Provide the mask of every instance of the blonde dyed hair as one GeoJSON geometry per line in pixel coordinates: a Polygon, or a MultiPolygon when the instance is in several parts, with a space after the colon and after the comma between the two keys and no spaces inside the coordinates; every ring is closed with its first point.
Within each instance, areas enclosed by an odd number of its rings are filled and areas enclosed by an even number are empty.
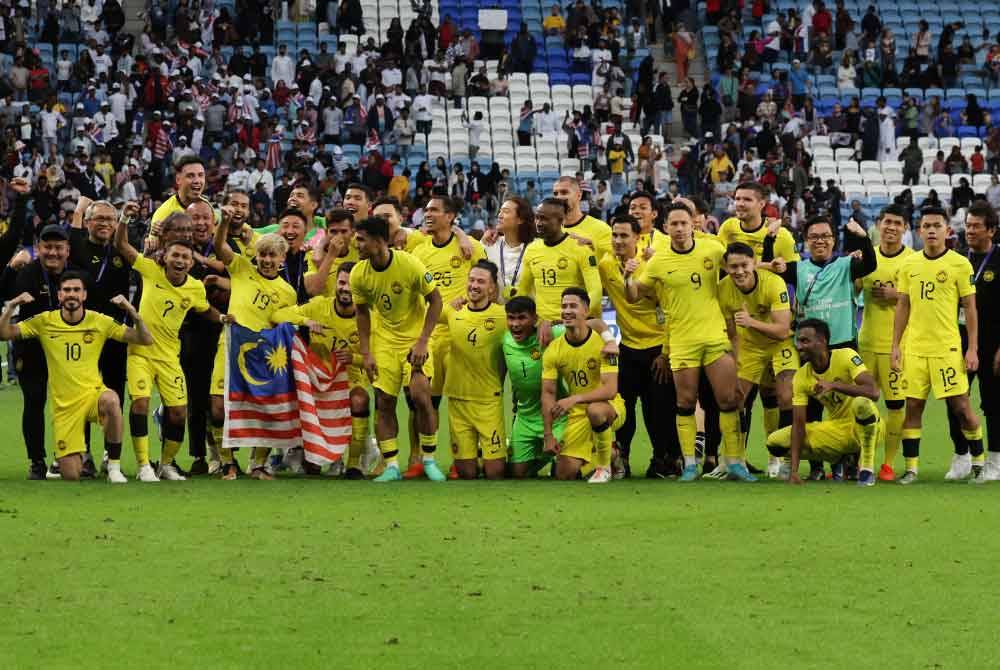
{"type": "Polygon", "coordinates": [[[287,255],[289,247],[287,240],[277,233],[268,233],[259,238],[254,246],[257,254],[268,253],[283,256],[287,255]]]}

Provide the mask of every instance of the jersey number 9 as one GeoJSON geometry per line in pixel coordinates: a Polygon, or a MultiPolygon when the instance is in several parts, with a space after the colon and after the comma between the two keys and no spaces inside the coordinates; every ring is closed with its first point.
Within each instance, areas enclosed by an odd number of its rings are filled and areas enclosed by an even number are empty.
{"type": "Polygon", "coordinates": [[[701,288],[702,284],[702,279],[700,273],[696,272],[693,272],[690,277],[690,281],[694,286],[696,290],[701,288]]]}

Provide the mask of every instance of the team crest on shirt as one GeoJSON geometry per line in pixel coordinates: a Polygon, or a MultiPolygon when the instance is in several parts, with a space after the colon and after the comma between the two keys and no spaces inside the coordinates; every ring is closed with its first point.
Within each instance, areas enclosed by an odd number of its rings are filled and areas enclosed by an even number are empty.
{"type": "MultiPolygon", "coordinates": [[[[393,282],[391,289],[393,293],[398,295],[402,293],[403,289],[402,285],[398,282],[393,282]]],[[[430,279],[427,280],[430,281],[430,279]]]]}
{"type": "Polygon", "coordinates": [[[560,257],[558,261],[557,262],[557,267],[561,270],[565,270],[568,266],[568,260],[564,257],[560,257]]]}
{"type": "Polygon", "coordinates": [[[779,301],[783,303],[787,302],[789,301],[788,297],[788,293],[787,291],[783,291],[780,295],[779,297],[779,301]]]}
{"type": "Polygon", "coordinates": [[[983,273],[982,277],[985,282],[992,282],[995,277],[993,270],[988,270],[983,273]]]}
{"type": "Polygon", "coordinates": [[[703,266],[705,270],[710,271],[714,270],[714,262],[708,258],[703,259],[703,266]]]}
{"type": "Polygon", "coordinates": [[[536,361],[540,359],[541,358],[541,354],[539,350],[537,349],[532,349],[530,353],[530,357],[534,360],[536,361]]]}
{"type": "Polygon", "coordinates": [[[462,261],[458,256],[452,256],[449,261],[450,266],[454,269],[460,268],[462,261]]]}
{"type": "Polygon", "coordinates": [[[63,440],[59,440],[56,445],[58,451],[64,451],[67,447],[67,443],[63,440]]]}
{"type": "Polygon", "coordinates": [[[188,298],[183,298],[181,302],[181,306],[182,310],[188,310],[191,304],[191,300],[188,298]]]}
{"type": "Polygon", "coordinates": [[[860,356],[854,355],[851,359],[852,364],[858,366],[862,365],[862,360],[860,356]]]}
{"type": "Polygon", "coordinates": [[[432,282],[433,278],[433,277],[432,273],[429,272],[425,273],[424,278],[425,282],[430,283],[432,282]]]}
{"type": "Polygon", "coordinates": [[[144,380],[138,380],[136,384],[138,389],[141,390],[145,390],[146,386],[146,381],[144,380]]]}
{"type": "Polygon", "coordinates": [[[352,332],[348,339],[351,344],[358,344],[359,342],[359,334],[356,332],[352,332]]]}
{"type": "Polygon", "coordinates": [[[115,256],[112,260],[112,265],[117,269],[121,269],[123,266],[123,261],[121,257],[119,256],[115,256]]]}
{"type": "Polygon", "coordinates": [[[597,360],[593,358],[589,358],[587,361],[586,366],[588,370],[595,370],[598,368],[599,364],[597,360]]]}
{"type": "Polygon", "coordinates": [[[944,270],[940,271],[936,274],[936,280],[940,283],[944,283],[947,279],[947,274],[944,270]]]}
{"type": "Polygon", "coordinates": [[[91,344],[94,340],[94,334],[90,331],[88,331],[83,334],[83,341],[87,344],[91,344]]]}
{"type": "Polygon", "coordinates": [[[495,319],[489,318],[484,321],[484,329],[490,332],[494,330],[496,326],[495,319]]]}

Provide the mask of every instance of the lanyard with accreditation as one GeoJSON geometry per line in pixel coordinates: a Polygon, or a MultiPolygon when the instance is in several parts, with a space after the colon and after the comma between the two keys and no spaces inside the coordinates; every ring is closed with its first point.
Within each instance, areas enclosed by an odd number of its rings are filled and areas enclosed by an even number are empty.
{"type": "MultiPolygon", "coordinates": [[[[980,263],[976,271],[973,276],[973,286],[977,285],[979,280],[983,274],[997,246],[992,244],[990,250],[980,263]]],[[[959,306],[958,323],[963,326],[966,324],[965,312],[964,307],[959,306]]],[[[968,254],[969,261],[972,261],[972,253],[971,250],[968,254]]]]}

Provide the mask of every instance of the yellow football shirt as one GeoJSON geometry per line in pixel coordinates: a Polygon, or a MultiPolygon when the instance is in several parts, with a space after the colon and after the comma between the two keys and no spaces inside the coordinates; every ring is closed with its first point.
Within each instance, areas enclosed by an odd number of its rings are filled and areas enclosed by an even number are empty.
{"type": "Polygon", "coordinates": [[[282,308],[295,305],[297,301],[296,291],[280,275],[272,279],[264,277],[250,261],[239,255],[234,255],[232,261],[226,266],[231,279],[231,289],[228,313],[235,318],[238,324],[251,330],[258,331],[271,327],[271,314],[282,308]]]}
{"type": "Polygon", "coordinates": [[[404,250],[411,253],[420,246],[431,239],[430,236],[417,229],[409,228],[403,228],[406,232],[406,241],[404,250]]]}
{"type": "MultiPolygon", "coordinates": [[[[601,374],[618,374],[618,356],[602,354],[603,341],[597,333],[592,330],[582,343],[571,343],[567,341],[565,333],[552,341],[543,353],[542,380],[563,381],[567,391],[566,396],[584,393],[597,389],[601,384],[601,374]]],[[[577,404],[570,412],[570,416],[586,414],[586,404],[577,404]]]]}
{"type": "MultiPolygon", "coordinates": [[[[620,329],[622,344],[633,349],[647,349],[663,345],[665,326],[658,310],[655,298],[643,297],[635,304],[629,304],[626,298],[622,264],[616,256],[610,253],[601,259],[598,266],[603,285],[615,308],[617,323],[620,329]]],[[[637,258],[640,262],[636,275],[641,274],[647,263],[640,254],[637,258]]],[[[657,237],[667,237],[661,234],[657,237]]]]}
{"type": "Polygon", "coordinates": [[[822,404],[825,410],[824,420],[830,420],[852,418],[850,397],[836,392],[828,392],[818,396],[814,390],[818,380],[854,383],[859,375],[868,371],[857,352],[849,348],[830,350],[830,360],[827,369],[821,372],[815,371],[811,363],[807,363],[797,370],[793,379],[793,406],[806,407],[810,398],[814,398],[822,404]]]}
{"type": "Polygon", "coordinates": [[[57,309],[39,314],[17,324],[21,339],[37,338],[45,356],[48,369],[48,392],[52,399],[54,410],[66,410],[93,396],[93,392],[105,387],[99,368],[99,360],[105,343],[109,338],[123,343],[126,327],[108,316],[87,309],[82,320],[74,324],[67,323],[62,317],[61,311],[57,309]]]}
{"type": "MultiPolygon", "coordinates": [[[[640,258],[647,249],[652,248],[655,252],[669,245],[670,241],[668,235],[654,228],[648,233],[640,233],[637,245],[637,254],[640,258]]],[[[614,254],[608,254],[609,256],[614,254]]]]}
{"type": "Polygon", "coordinates": [[[590,240],[594,244],[593,248],[598,259],[612,252],[611,235],[611,227],[605,222],[593,216],[585,215],[581,220],[573,224],[564,225],[565,231],[590,240]]]}
{"type": "Polygon", "coordinates": [[[151,360],[177,362],[180,354],[179,332],[189,310],[203,312],[209,309],[204,283],[188,275],[182,285],[176,287],[167,279],[165,269],[154,261],[140,255],[132,268],[143,277],[142,293],[138,310],[153,337],[153,345],[129,344],[128,351],[130,355],[139,355],[151,360]]]}
{"type": "Polygon", "coordinates": [[[351,271],[350,282],[354,304],[369,306],[372,317],[372,340],[388,346],[408,348],[420,337],[426,311],[424,298],[436,289],[433,277],[420,260],[405,251],[390,250],[390,260],[388,266],[380,270],[373,267],[370,260],[362,260],[351,271]]]}
{"type": "Polygon", "coordinates": [[[186,211],[186,207],[181,203],[177,194],[174,194],[162,203],[154,212],[151,219],[151,224],[158,224],[172,214],[179,212],[182,213],[186,211]]]}
{"type": "MultiPolygon", "coordinates": [[[[744,229],[738,217],[730,217],[724,221],[719,230],[717,237],[719,242],[725,247],[734,242],[741,242],[747,244],[753,249],[758,261],[762,259],[764,241],[768,234],[767,221],[763,221],[757,229],[750,231],[744,229]]],[[[786,228],[782,227],[778,231],[774,244],[774,258],[780,257],[789,262],[799,261],[800,257],[796,250],[794,238],[786,228]]]]}
{"type": "MultiPolygon", "coordinates": [[[[756,283],[753,289],[748,293],[743,292],[728,275],[719,283],[719,303],[725,318],[730,319],[746,305],[747,310],[753,318],[766,323],[773,323],[773,313],[790,311],[790,305],[787,286],[781,277],[764,269],[755,270],[756,283]]],[[[758,352],[767,351],[780,342],[754,329],[737,326],[737,331],[742,349],[758,352]]]]}
{"type": "Polygon", "coordinates": [[[306,321],[313,320],[325,326],[323,333],[310,333],[310,348],[325,358],[329,357],[333,351],[348,350],[353,354],[351,366],[359,366],[363,363],[360,354],[358,331],[354,311],[349,315],[341,315],[336,309],[334,300],[325,296],[316,296],[306,303],[284,308],[274,313],[271,317],[273,323],[288,322],[298,326],[304,325],[306,321]]]}
{"type": "Polygon", "coordinates": [[[722,262],[723,248],[719,243],[705,239],[696,239],[692,248],[686,252],[677,252],[670,245],[659,251],[647,264],[636,280],[646,287],[654,287],[669,325],[671,346],[705,344],[728,342],[725,323],[718,300],[719,271],[722,262]]]}
{"type": "Polygon", "coordinates": [[[478,261],[486,259],[486,253],[481,243],[476,240],[470,240],[473,245],[473,252],[470,259],[465,259],[462,254],[457,237],[452,232],[449,238],[443,245],[439,245],[429,238],[427,242],[417,246],[413,252],[413,256],[422,262],[427,271],[431,273],[435,284],[440,292],[444,304],[448,304],[455,298],[465,294],[469,272],[478,261]]]}
{"type": "Polygon", "coordinates": [[[961,298],[975,294],[972,266],[968,259],[951,250],[946,250],[943,254],[931,259],[924,252],[911,254],[901,265],[898,276],[898,293],[909,295],[910,313],[905,335],[905,349],[908,354],[929,357],[939,357],[949,350],[961,351],[961,341],[957,316],[961,298]]]}
{"type": "MultiPolygon", "coordinates": [[[[352,262],[356,263],[360,260],[356,245],[352,242],[348,247],[347,254],[337,259],[331,268],[324,285],[323,296],[331,297],[335,294],[338,269],[340,265],[347,262],[352,262]]],[[[307,253],[307,268],[304,277],[307,278],[315,274],[318,270],[318,263],[315,261],[313,253],[307,253]]]]}
{"type": "Polygon", "coordinates": [[[591,316],[599,316],[601,307],[602,288],[596,253],[588,246],[582,245],[567,234],[559,242],[550,246],[541,239],[537,239],[530,243],[526,249],[522,263],[522,271],[517,290],[519,295],[534,295],[538,316],[545,320],[556,320],[561,318],[561,302],[563,289],[572,286],[585,288],[590,298],[591,316]]]}
{"type": "Polygon", "coordinates": [[[501,372],[503,336],[507,329],[505,308],[495,302],[477,311],[467,306],[458,310],[446,305],[442,312],[442,321],[446,321],[450,339],[448,368],[451,372],[445,379],[443,393],[450,398],[465,400],[493,401],[502,395],[503,383],[501,372]]]}
{"type": "Polygon", "coordinates": [[[860,280],[863,297],[863,316],[858,338],[860,351],[887,354],[891,353],[895,310],[895,303],[877,299],[872,295],[872,289],[878,287],[899,288],[898,273],[904,263],[914,252],[908,247],[903,246],[899,252],[893,256],[886,256],[876,247],[877,266],[874,272],[867,275],[860,280]]]}

